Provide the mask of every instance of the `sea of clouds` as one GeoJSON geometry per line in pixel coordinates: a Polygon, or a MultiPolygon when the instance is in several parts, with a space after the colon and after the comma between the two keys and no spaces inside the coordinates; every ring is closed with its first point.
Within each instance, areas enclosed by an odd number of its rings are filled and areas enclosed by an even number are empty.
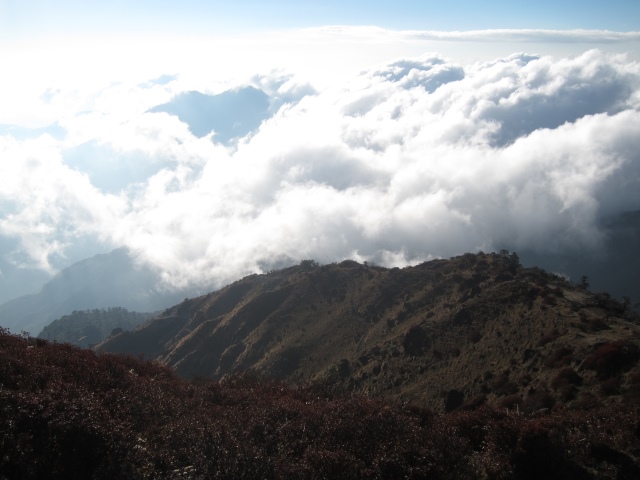
{"type": "Polygon", "coordinates": [[[605,237],[598,221],[613,214],[640,209],[640,64],[625,57],[593,50],[568,58],[517,54],[487,62],[458,64],[435,54],[404,58],[370,68],[342,83],[321,89],[280,72],[253,77],[245,82],[268,93],[273,104],[268,118],[250,135],[226,144],[213,142],[213,134],[198,138],[177,116],[148,111],[185,91],[178,76],[167,76],[144,83],[114,83],[88,95],[72,91],[49,91],[38,100],[48,126],[35,128],[0,127],[0,236],[17,241],[8,256],[25,265],[53,272],[55,260],[80,240],[113,247],[126,246],[141,261],[158,268],[166,285],[219,287],[243,276],[313,258],[324,264],[350,258],[394,267],[467,252],[505,248],[555,254],[578,249],[597,251],[605,237]],[[75,108],[57,109],[57,102],[75,108]]]}

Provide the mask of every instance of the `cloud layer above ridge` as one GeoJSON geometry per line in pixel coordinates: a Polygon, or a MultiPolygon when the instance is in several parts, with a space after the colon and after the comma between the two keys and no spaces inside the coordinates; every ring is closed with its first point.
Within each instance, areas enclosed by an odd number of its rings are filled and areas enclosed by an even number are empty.
{"type": "Polygon", "coordinates": [[[198,138],[175,115],[147,111],[176,95],[171,82],[126,88],[115,84],[93,99],[91,107],[56,123],[67,132],[63,139],[45,134],[20,138],[0,132],[0,157],[12,160],[0,162],[0,234],[17,239],[33,265],[50,270],[51,260],[79,238],[89,237],[113,246],[128,246],[138,258],[159,268],[167,284],[219,287],[244,275],[312,258],[324,263],[349,258],[399,266],[470,251],[504,248],[551,252],[598,249],[604,239],[597,220],[604,216],[640,208],[640,64],[593,50],[571,59],[519,54],[489,62],[461,66],[434,55],[401,59],[369,69],[345,84],[315,92],[305,84],[277,77],[272,96],[287,97],[287,92],[309,92],[284,105],[249,136],[232,148],[213,142],[210,135],[198,138]],[[104,188],[96,172],[122,171],[118,188],[104,188]],[[116,112],[100,106],[113,100],[129,106],[116,112]],[[139,99],[138,109],[122,100],[129,97],[139,99]]]}

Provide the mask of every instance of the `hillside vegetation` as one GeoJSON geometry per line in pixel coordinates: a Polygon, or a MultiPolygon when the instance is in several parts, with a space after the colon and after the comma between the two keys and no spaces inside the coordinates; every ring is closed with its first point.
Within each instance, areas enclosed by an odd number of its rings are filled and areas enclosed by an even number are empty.
{"type": "Polygon", "coordinates": [[[411,405],[394,405],[362,396],[337,397],[319,388],[291,388],[274,381],[257,381],[249,377],[231,377],[220,383],[203,379],[187,382],[156,362],[92,352],[67,345],[0,332],[0,478],[7,479],[260,479],[271,478],[294,479],[476,478],[517,479],[631,479],[640,477],[640,414],[637,403],[567,410],[562,408],[529,416],[514,410],[484,406],[474,411],[459,411],[442,415],[411,405]]]}
{"type": "Polygon", "coordinates": [[[73,344],[81,347],[90,348],[101,342],[110,336],[133,329],[153,316],[152,313],[131,312],[124,308],[118,307],[75,311],[68,315],[65,315],[49,324],[38,334],[38,338],[54,341],[73,344]]]}
{"type": "Polygon", "coordinates": [[[399,403],[408,402],[439,411],[474,408],[486,403],[529,413],[561,406],[576,407],[636,403],[640,394],[640,326],[629,305],[615,301],[606,294],[587,291],[587,281],[579,286],[537,268],[522,268],[515,253],[503,252],[496,254],[467,254],[447,260],[435,260],[412,267],[388,269],[349,261],[319,267],[314,261],[263,275],[251,275],[215,293],[183,301],[135,330],[113,337],[98,347],[102,351],[139,355],[162,362],[184,378],[203,377],[218,379],[248,371],[295,385],[320,385],[337,393],[379,397],[399,403]]]}

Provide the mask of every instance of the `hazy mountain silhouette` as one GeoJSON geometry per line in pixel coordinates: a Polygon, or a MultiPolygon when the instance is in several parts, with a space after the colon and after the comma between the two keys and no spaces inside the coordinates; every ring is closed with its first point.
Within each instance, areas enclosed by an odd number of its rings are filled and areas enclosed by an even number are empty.
{"type": "Polygon", "coordinates": [[[208,95],[195,91],[186,92],[178,95],[169,102],[152,108],[148,112],[165,112],[178,117],[182,122],[186,123],[193,134],[198,137],[203,137],[214,131],[214,140],[225,144],[235,138],[240,138],[257,129],[263,121],[270,116],[269,105],[270,107],[269,96],[262,91],[253,87],[244,87],[237,90],[229,90],[216,95],[208,95]]]}
{"type": "MultiPolygon", "coordinates": [[[[32,268],[21,268],[13,263],[8,257],[10,255],[0,255],[0,305],[10,300],[26,294],[36,292],[43,286],[46,281],[50,280],[50,275],[46,272],[40,269],[32,268]]],[[[0,237],[0,251],[5,252],[10,252],[15,249],[15,245],[12,240],[0,237]]]]}
{"type": "Polygon", "coordinates": [[[98,255],[76,263],[65,269],[44,285],[39,293],[20,297],[0,305],[0,324],[14,332],[27,331],[36,336],[43,327],[54,320],[77,310],[114,307],[122,307],[130,310],[143,312],[156,311],[175,303],[184,297],[184,292],[173,293],[157,290],[158,275],[150,269],[136,264],[124,247],[109,253],[98,255]]]}
{"type": "Polygon", "coordinates": [[[608,217],[600,223],[605,232],[605,244],[601,252],[582,251],[578,249],[572,252],[552,253],[539,253],[528,251],[519,251],[520,259],[524,265],[535,265],[553,272],[569,276],[574,282],[579,280],[583,275],[587,276],[592,290],[597,291],[605,291],[619,299],[629,297],[632,304],[640,303],[640,256],[638,252],[640,244],[640,210],[608,217]]]}

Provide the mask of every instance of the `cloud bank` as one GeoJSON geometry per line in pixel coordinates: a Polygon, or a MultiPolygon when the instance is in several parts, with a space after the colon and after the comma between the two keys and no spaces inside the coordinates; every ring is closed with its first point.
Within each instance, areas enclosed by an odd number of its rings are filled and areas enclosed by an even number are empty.
{"type": "MultiPolygon", "coordinates": [[[[173,77],[136,87],[136,97],[147,99],[118,112],[97,108],[64,119],[58,124],[68,132],[62,140],[47,133],[19,138],[0,132],[0,235],[20,239],[20,248],[38,268],[51,269],[53,259],[80,238],[93,238],[108,245],[129,247],[139,260],[157,267],[167,285],[216,288],[245,275],[313,258],[323,263],[352,258],[395,267],[466,252],[504,248],[556,253],[581,249],[595,252],[605,239],[597,221],[605,216],[640,208],[640,64],[593,49],[577,57],[563,58],[518,54],[488,62],[460,66],[437,55],[400,59],[368,69],[346,83],[316,92],[307,84],[273,74],[254,78],[253,84],[278,100],[278,110],[233,148],[215,142],[215,134],[198,138],[175,115],[147,110],[171,99],[173,77]],[[111,171],[123,172],[110,183],[100,180],[111,171]],[[287,92],[299,92],[286,102],[287,92]]],[[[99,95],[121,101],[132,91],[115,85],[99,95]]]]}
{"type": "Polygon", "coordinates": [[[406,32],[407,36],[419,39],[454,41],[487,41],[510,42],[550,42],[584,43],[601,42],[607,43],[630,42],[636,42],[640,40],[640,32],[623,32],[604,30],[583,30],[579,29],[569,30],[527,29],[487,29],[483,30],[475,30],[454,32],[426,31],[406,32]]]}

